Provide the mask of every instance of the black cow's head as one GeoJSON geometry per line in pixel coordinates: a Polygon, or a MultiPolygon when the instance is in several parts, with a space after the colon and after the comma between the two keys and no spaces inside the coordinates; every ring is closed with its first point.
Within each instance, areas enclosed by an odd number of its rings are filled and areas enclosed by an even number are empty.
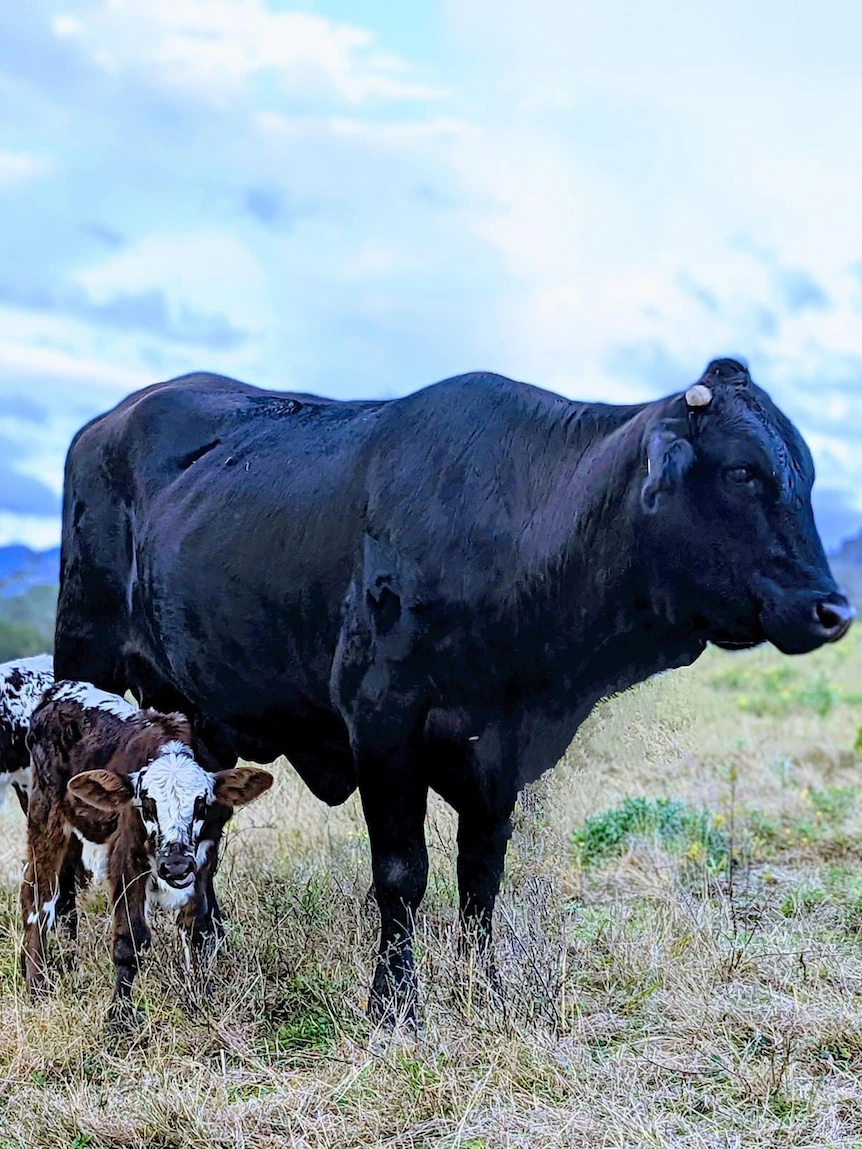
{"type": "Polygon", "coordinates": [[[786,653],[803,653],[844,636],[855,613],[834,582],[813,517],[811,498],[814,470],[810,452],[797,430],[737,361],[725,359],[711,362],[699,383],[684,394],[655,405],[644,434],[646,474],[640,487],[644,549],[657,587],[667,587],[665,607],[678,621],[691,623],[708,640],[731,649],[769,641],[786,653]]]}

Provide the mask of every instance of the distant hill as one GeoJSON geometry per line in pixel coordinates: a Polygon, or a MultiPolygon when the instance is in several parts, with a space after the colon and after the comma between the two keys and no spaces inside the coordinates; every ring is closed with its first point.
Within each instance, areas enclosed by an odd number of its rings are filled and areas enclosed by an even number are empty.
{"type": "Polygon", "coordinates": [[[59,571],[60,549],[54,548],[44,551],[35,551],[22,545],[0,547],[0,598],[7,598],[23,594],[33,587],[46,586],[56,586],[59,582],[59,571]]]}
{"type": "Polygon", "coordinates": [[[849,595],[858,609],[862,610],[862,531],[859,534],[845,541],[839,549],[829,558],[836,578],[849,595]]]}
{"type": "Polygon", "coordinates": [[[58,588],[54,586],[33,586],[22,594],[0,599],[0,663],[10,659],[42,653],[53,649],[54,631],[58,588]]]}
{"type": "Polygon", "coordinates": [[[839,562],[856,564],[862,566],[862,530],[858,535],[846,540],[834,555],[835,560],[839,562]]]}
{"type": "Polygon", "coordinates": [[[0,546],[0,662],[52,650],[59,575],[59,547],[40,552],[26,546],[0,546]]]}

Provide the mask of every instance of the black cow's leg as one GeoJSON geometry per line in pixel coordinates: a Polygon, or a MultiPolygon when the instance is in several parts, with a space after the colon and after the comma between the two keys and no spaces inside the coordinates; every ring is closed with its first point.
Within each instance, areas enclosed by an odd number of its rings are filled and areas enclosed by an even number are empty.
{"type": "Polygon", "coordinates": [[[512,831],[511,816],[492,818],[484,810],[481,814],[463,812],[459,815],[457,868],[462,929],[462,945],[465,949],[472,944],[478,945],[480,955],[485,961],[489,977],[496,986],[497,980],[491,950],[493,912],[503,873],[506,850],[512,831]]]}
{"type": "Polygon", "coordinates": [[[381,918],[379,951],[369,1004],[369,1014],[373,1021],[392,1023],[401,1018],[413,1021],[416,1009],[416,978],[411,943],[414,918],[427,884],[428,863],[424,827],[428,787],[411,768],[410,755],[403,749],[376,753],[361,747],[356,750],[361,798],[370,838],[374,887],[381,918]]]}

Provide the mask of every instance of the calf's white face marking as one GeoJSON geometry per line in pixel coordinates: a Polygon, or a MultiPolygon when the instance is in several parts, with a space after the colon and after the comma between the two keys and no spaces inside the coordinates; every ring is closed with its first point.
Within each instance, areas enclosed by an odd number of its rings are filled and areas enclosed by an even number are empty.
{"type": "Polygon", "coordinates": [[[134,791],[134,800],[154,850],[153,866],[156,882],[162,894],[172,901],[169,893],[186,890],[191,893],[200,862],[198,856],[200,837],[208,806],[214,801],[215,778],[196,761],[191,749],[183,742],[174,741],[165,743],[155,758],[130,778],[134,791]]]}
{"type": "MultiPolygon", "coordinates": [[[[182,853],[194,857],[197,851],[207,807],[214,801],[215,777],[201,767],[186,744],[172,740],[164,745],[157,756],[130,778],[134,787],[134,803],[139,808],[146,831],[157,852],[170,847],[182,847],[182,853]]],[[[179,885],[179,889],[194,883],[194,870],[179,885]]]]}

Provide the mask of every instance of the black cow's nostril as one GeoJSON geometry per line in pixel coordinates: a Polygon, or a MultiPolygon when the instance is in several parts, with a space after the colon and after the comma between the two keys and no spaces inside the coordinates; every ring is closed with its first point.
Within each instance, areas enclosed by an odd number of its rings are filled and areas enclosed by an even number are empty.
{"type": "Polygon", "coordinates": [[[847,600],[842,597],[819,602],[816,606],[815,612],[818,625],[822,628],[825,638],[829,641],[836,641],[845,635],[852,623],[856,612],[847,600]]]}

